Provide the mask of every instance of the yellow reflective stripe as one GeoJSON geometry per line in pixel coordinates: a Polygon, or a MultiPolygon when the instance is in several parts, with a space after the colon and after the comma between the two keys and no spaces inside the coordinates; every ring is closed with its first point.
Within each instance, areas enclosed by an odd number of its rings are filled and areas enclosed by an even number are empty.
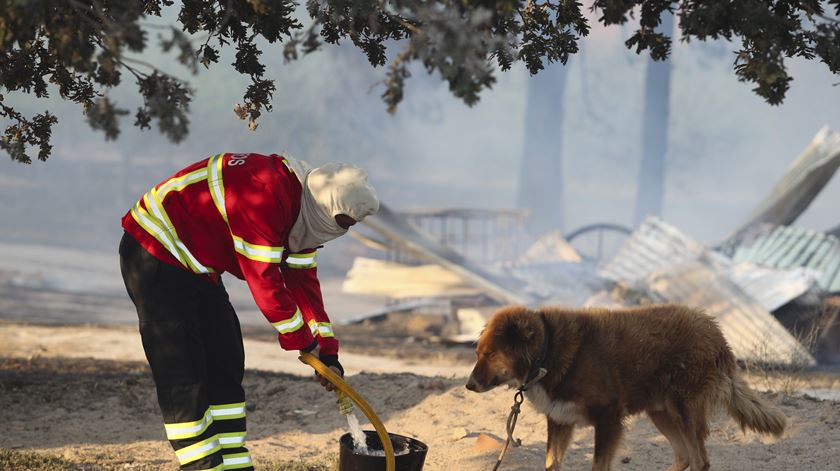
{"type": "Polygon", "coordinates": [[[175,453],[182,466],[192,462],[213,454],[221,449],[221,445],[215,436],[175,451],[175,453]]]}
{"type": "Polygon", "coordinates": [[[291,165],[289,163],[287,159],[281,157],[282,159],[283,164],[284,164],[290,173],[295,174],[295,172],[291,165]]]}
{"type": "Polygon", "coordinates": [[[270,263],[279,263],[282,261],[283,247],[276,247],[253,244],[247,242],[240,237],[232,234],[233,241],[236,252],[250,259],[270,263]]]}
{"type": "Polygon", "coordinates": [[[147,208],[150,208],[152,212],[159,222],[163,224],[163,227],[183,257],[178,258],[182,260],[186,260],[188,268],[197,273],[209,273],[213,271],[200,263],[183,243],[180,239],[175,228],[163,206],[163,199],[158,195],[157,190],[153,188],[144,197],[147,208]]]}
{"type": "Polygon", "coordinates": [[[241,418],[246,416],[245,401],[240,403],[238,403],[215,405],[210,405],[210,411],[214,419],[215,420],[224,420],[241,418]]]}
{"type": "Polygon", "coordinates": [[[316,259],[316,252],[310,252],[308,253],[304,253],[290,254],[286,259],[286,263],[288,267],[293,268],[299,269],[308,268],[312,268],[317,266],[316,259]]]}
{"type": "Polygon", "coordinates": [[[179,191],[192,184],[207,178],[207,169],[200,169],[184,175],[170,179],[157,188],[153,188],[143,196],[142,200],[146,206],[145,210],[138,202],[132,210],[132,216],[142,228],[154,237],[185,267],[196,273],[210,273],[214,270],[202,265],[185,246],[178,236],[174,226],[163,206],[163,201],[167,193],[171,191],[179,191]]]}
{"type": "Polygon", "coordinates": [[[196,437],[202,434],[209,426],[213,421],[213,419],[209,407],[202,418],[196,421],[190,422],[164,424],[168,440],[173,440],[196,437]]]}
{"type": "Polygon", "coordinates": [[[189,267],[188,263],[178,250],[174,242],[170,237],[168,233],[162,228],[158,224],[154,219],[138,202],[131,211],[132,216],[135,220],[146,232],[150,234],[163,245],[165,249],[169,252],[185,267],[189,267]]]}
{"type": "Polygon", "coordinates": [[[246,437],[246,432],[229,432],[225,433],[220,433],[216,435],[223,449],[224,448],[234,448],[241,447],[244,445],[246,437]]]}
{"type": "Polygon", "coordinates": [[[334,337],[333,329],[330,322],[319,322],[313,319],[308,322],[310,330],[313,335],[319,335],[322,337],[334,337]]]}
{"type": "Polygon", "coordinates": [[[330,323],[319,323],[318,332],[318,334],[322,337],[334,337],[334,334],[330,323]]]}
{"type": "Polygon", "coordinates": [[[131,210],[132,216],[139,225],[156,239],[171,253],[180,261],[183,263],[174,243],[166,232],[153,221],[151,217],[142,207],[139,202],[131,210]]]}
{"type": "Polygon", "coordinates": [[[238,469],[252,466],[252,462],[251,457],[249,452],[242,452],[244,453],[227,454],[223,455],[223,459],[224,469],[227,470],[238,469]]]}
{"type": "Polygon", "coordinates": [[[159,187],[157,190],[161,200],[171,191],[178,191],[182,190],[191,184],[205,180],[208,175],[207,168],[203,168],[191,172],[180,177],[176,177],[169,180],[159,187]]]}
{"type": "Polygon", "coordinates": [[[162,200],[156,195],[156,190],[153,189],[143,197],[148,209],[149,207],[159,223],[162,223],[162,227],[168,234],[181,256],[179,259],[186,262],[186,266],[195,273],[210,273],[212,270],[202,265],[187,248],[180,239],[172,223],[162,205],[162,200]]]}
{"type": "Polygon", "coordinates": [[[303,257],[294,255],[287,256],[287,262],[291,263],[302,264],[306,264],[311,263],[315,260],[315,256],[313,255],[307,257],[303,257]]]}
{"type": "Polygon", "coordinates": [[[282,334],[293,332],[304,326],[304,321],[299,307],[291,318],[282,321],[271,323],[277,331],[282,334]]]}
{"type": "Polygon", "coordinates": [[[208,186],[216,208],[227,224],[231,234],[235,251],[249,259],[269,263],[278,263],[282,262],[283,247],[270,246],[254,244],[247,242],[241,237],[234,234],[231,228],[226,211],[225,192],[223,178],[223,170],[224,154],[219,154],[210,158],[207,165],[208,179],[208,186]]]}
{"type": "Polygon", "coordinates": [[[212,198],[217,209],[227,224],[228,222],[225,204],[224,189],[224,185],[222,177],[222,167],[224,154],[219,154],[208,159],[208,184],[212,198]]]}

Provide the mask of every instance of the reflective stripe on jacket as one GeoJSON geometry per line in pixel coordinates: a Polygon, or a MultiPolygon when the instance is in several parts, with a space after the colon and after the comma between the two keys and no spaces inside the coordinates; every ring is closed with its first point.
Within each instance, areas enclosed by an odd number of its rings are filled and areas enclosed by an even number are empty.
{"type": "Polygon", "coordinates": [[[317,273],[315,249],[291,254],[285,250],[288,234],[300,211],[301,184],[282,157],[273,155],[227,153],[216,155],[191,165],[157,185],[139,199],[123,218],[122,225],[146,250],[161,260],[201,275],[216,279],[222,272],[227,272],[247,282],[257,304],[265,316],[278,332],[281,346],[289,351],[309,346],[314,337],[318,339],[323,353],[333,354],[338,352],[338,341],[334,338],[330,321],[324,309],[317,273]]]}

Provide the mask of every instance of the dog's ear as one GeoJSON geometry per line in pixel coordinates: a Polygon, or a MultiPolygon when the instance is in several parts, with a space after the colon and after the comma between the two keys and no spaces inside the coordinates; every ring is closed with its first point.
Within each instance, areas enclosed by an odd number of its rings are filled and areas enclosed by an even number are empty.
{"type": "Polygon", "coordinates": [[[528,342],[534,337],[535,331],[528,318],[526,315],[512,315],[507,317],[503,332],[504,337],[510,342],[514,344],[528,342]]]}

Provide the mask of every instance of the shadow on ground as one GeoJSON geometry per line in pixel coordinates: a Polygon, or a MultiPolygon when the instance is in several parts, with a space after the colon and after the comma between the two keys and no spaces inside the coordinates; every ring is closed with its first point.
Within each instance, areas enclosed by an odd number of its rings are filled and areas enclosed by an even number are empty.
{"type": "MultiPolygon", "coordinates": [[[[144,363],[82,359],[35,358],[30,360],[2,358],[0,362],[0,410],[4,410],[4,433],[0,435],[0,448],[40,447],[49,448],[78,444],[110,444],[165,439],[152,378],[148,367],[144,363]]],[[[310,433],[326,433],[347,425],[339,413],[334,393],[327,392],[312,379],[278,373],[247,370],[244,383],[248,403],[249,441],[294,430],[310,433]]],[[[348,377],[348,382],[370,402],[383,420],[422,401],[425,397],[463,386],[463,380],[423,377],[410,374],[361,374],[348,377]]]]}

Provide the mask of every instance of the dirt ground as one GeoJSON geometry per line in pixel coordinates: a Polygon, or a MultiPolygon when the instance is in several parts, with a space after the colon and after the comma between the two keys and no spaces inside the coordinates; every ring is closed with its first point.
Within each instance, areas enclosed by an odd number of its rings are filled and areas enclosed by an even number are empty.
{"type": "MultiPolygon", "coordinates": [[[[34,452],[62,458],[80,469],[177,469],[175,459],[164,437],[151,378],[131,329],[123,328],[38,326],[13,323],[0,324],[0,452],[34,452]],[[105,348],[91,349],[91,338],[105,348]]],[[[505,388],[480,395],[466,391],[463,386],[471,358],[469,348],[450,348],[436,341],[435,319],[413,320],[397,317],[343,329],[345,354],[356,364],[347,379],[373,406],[391,432],[412,436],[430,445],[425,470],[490,470],[498,451],[477,449],[475,445],[479,432],[502,436],[513,393],[505,388]],[[416,323],[413,335],[396,334],[409,321],[416,323]],[[371,374],[374,364],[386,365],[371,374]],[[366,344],[364,338],[378,338],[366,344]]],[[[327,469],[338,453],[338,439],[347,429],[333,397],[298,369],[285,371],[286,366],[268,353],[281,350],[264,334],[253,332],[246,339],[249,445],[258,464],[302,461],[312,466],[270,469],[327,469]]],[[[780,392],[763,392],[765,399],[779,406],[791,418],[789,431],[779,441],[742,433],[732,421],[720,416],[714,421],[708,445],[713,470],[840,470],[840,403],[813,398],[801,391],[840,391],[840,375],[828,371],[796,374],[751,374],[750,381],[762,390],[770,386],[780,392]]],[[[614,468],[618,470],[664,470],[670,462],[671,448],[646,417],[629,420],[625,441],[614,468]]],[[[523,445],[510,453],[502,470],[542,470],[545,434],[544,419],[526,405],[516,432],[523,445]]],[[[564,469],[589,469],[593,448],[592,428],[577,429],[564,469]]]]}

